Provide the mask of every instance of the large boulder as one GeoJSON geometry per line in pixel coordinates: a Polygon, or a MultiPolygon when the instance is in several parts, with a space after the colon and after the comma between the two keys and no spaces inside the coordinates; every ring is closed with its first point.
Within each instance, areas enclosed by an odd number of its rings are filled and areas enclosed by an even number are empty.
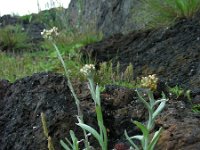
{"type": "Polygon", "coordinates": [[[120,33],[127,33],[131,31],[142,27],[138,23],[137,25],[134,19],[135,11],[141,4],[141,2],[137,0],[84,0],[72,0],[69,5],[69,7],[67,10],[69,19],[69,23],[74,27],[80,26],[80,28],[83,32],[86,31],[91,31],[92,29],[100,32],[101,31],[105,36],[109,36],[113,34],[120,33]]]}

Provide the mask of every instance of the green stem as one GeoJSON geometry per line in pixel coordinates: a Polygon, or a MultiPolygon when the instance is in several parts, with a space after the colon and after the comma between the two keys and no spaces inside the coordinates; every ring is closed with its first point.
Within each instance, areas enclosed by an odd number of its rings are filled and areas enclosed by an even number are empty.
{"type": "Polygon", "coordinates": [[[94,86],[94,81],[92,77],[88,77],[89,85],[91,94],[92,96],[93,101],[94,100],[96,106],[97,102],[96,100],[96,96],[95,92],[96,94],[94,86]]]}
{"type": "MultiPolygon", "coordinates": [[[[69,76],[69,71],[68,73],[67,68],[61,55],[60,52],[55,43],[53,43],[54,48],[55,48],[58,55],[58,57],[61,62],[64,69],[65,75],[67,79],[67,83],[70,90],[75,100],[76,106],[77,106],[78,116],[79,116],[81,121],[82,121],[83,124],[84,122],[83,115],[81,110],[80,107],[80,102],[75,92],[70,79],[69,76]]],[[[87,150],[89,150],[89,146],[90,148],[88,138],[86,131],[83,129],[84,137],[85,138],[84,143],[87,150]]]]}

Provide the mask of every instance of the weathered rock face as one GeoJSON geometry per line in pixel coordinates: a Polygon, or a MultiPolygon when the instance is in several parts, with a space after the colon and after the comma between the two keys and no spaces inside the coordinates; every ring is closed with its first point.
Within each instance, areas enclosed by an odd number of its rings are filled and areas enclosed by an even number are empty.
{"type": "Polygon", "coordinates": [[[141,4],[140,1],[136,0],[84,0],[72,0],[67,11],[69,16],[69,21],[72,26],[80,24],[81,28],[83,31],[87,31],[93,29],[98,31],[102,31],[105,36],[107,36],[118,33],[127,33],[135,29],[141,28],[140,25],[136,25],[133,15],[134,9],[138,8],[141,4]]]}

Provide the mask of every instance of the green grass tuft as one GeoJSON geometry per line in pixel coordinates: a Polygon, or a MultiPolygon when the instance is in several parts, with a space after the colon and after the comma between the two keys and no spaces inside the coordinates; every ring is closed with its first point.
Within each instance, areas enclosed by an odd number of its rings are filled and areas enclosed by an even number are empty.
{"type": "Polygon", "coordinates": [[[2,49],[2,50],[9,51],[15,51],[23,49],[26,49],[30,47],[30,44],[26,44],[28,43],[28,37],[27,33],[22,30],[24,30],[22,26],[18,25],[14,26],[13,25],[9,25],[5,27],[0,29],[0,45],[2,49]]]}
{"type": "Polygon", "coordinates": [[[139,15],[137,20],[140,22],[148,24],[147,25],[147,26],[152,27],[159,26],[168,25],[179,19],[184,18],[190,18],[194,16],[200,9],[200,1],[198,0],[143,0],[142,3],[143,3],[140,10],[140,15],[139,15]]]}

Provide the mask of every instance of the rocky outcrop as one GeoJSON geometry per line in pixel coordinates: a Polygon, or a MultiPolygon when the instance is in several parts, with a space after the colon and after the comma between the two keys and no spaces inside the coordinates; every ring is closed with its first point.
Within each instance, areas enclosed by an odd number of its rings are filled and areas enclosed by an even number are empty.
{"type": "MultiPolygon", "coordinates": [[[[82,131],[76,125],[77,120],[76,119],[77,111],[75,103],[67,86],[67,80],[61,75],[53,73],[39,73],[32,76],[21,79],[10,85],[4,81],[0,82],[0,93],[5,92],[0,99],[0,150],[33,150],[37,149],[42,150],[47,150],[47,140],[43,133],[40,113],[44,112],[47,118],[47,126],[49,130],[49,135],[52,137],[55,149],[60,150],[62,149],[60,145],[59,140],[69,136],[69,129],[74,130],[79,139],[81,139],[82,131]]],[[[130,136],[140,133],[138,129],[131,121],[131,119],[140,121],[144,123],[147,119],[148,113],[144,107],[144,105],[138,101],[137,95],[134,89],[129,89],[111,85],[107,85],[103,93],[101,93],[102,105],[104,120],[108,133],[109,145],[109,150],[113,149],[115,147],[120,147],[124,145],[129,145],[126,139],[124,139],[124,130],[126,130],[130,136]]],[[[162,127],[164,129],[158,142],[156,150],[187,150],[185,149],[199,150],[200,142],[200,123],[199,114],[191,112],[191,105],[183,96],[178,99],[170,98],[166,105],[166,107],[156,121],[155,129],[162,127]]],[[[97,129],[97,124],[93,101],[90,95],[86,84],[78,84],[76,88],[78,96],[81,101],[81,105],[86,123],[97,129]]],[[[99,145],[93,137],[90,137],[90,143],[98,150],[99,145]]],[[[139,91],[145,92],[144,88],[139,91]]],[[[159,96],[160,92],[156,97],[159,96]]]]}
{"type": "Polygon", "coordinates": [[[67,11],[69,16],[68,16],[69,21],[72,26],[79,26],[80,24],[80,29],[83,31],[91,31],[91,29],[98,31],[102,31],[102,32],[105,36],[109,36],[113,34],[120,33],[127,33],[136,29],[141,28],[141,25],[135,23],[134,19],[135,11],[141,5],[140,1],[136,0],[83,0],[72,0],[67,11]]]}
{"type": "Polygon", "coordinates": [[[103,40],[99,42],[89,45],[82,49],[82,53],[83,53],[87,56],[88,54],[98,62],[100,62],[112,60],[115,63],[119,62],[124,70],[129,63],[133,63],[134,72],[134,78],[142,76],[146,76],[150,74],[157,74],[158,77],[163,80],[169,85],[173,86],[178,85],[185,88],[185,89],[189,89],[196,93],[200,93],[200,21],[199,23],[200,14],[197,14],[193,19],[185,20],[181,20],[174,25],[168,28],[164,28],[153,30],[141,31],[133,32],[123,36],[124,35],[119,34],[103,40]]]}
{"type": "Polygon", "coordinates": [[[0,150],[12,149],[13,150],[32,150],[36,149],[43,150],[47,149],[47,140],[43,133],[40,115],[42,112],[46,114],[49,131],[49,135],[54,139],[58,139],[54,144],[57,149],[61,149],[59,142],[59,140],[67,135],[66,131],[72,128],[70,124],[74,125],[76,119],[73,114],[76,114],[76,108],[67,85],[66,79],[63,76],[52,73],[40,73],[17,81],[9,86],[9,87],[5,85],[5,81],[0,83],[0,84],[5,86],[4,90],[2,85],[0,88],[0,93],[5,92],[0,99],[0,135],[1,133],[0,142],[0,150]]]}

